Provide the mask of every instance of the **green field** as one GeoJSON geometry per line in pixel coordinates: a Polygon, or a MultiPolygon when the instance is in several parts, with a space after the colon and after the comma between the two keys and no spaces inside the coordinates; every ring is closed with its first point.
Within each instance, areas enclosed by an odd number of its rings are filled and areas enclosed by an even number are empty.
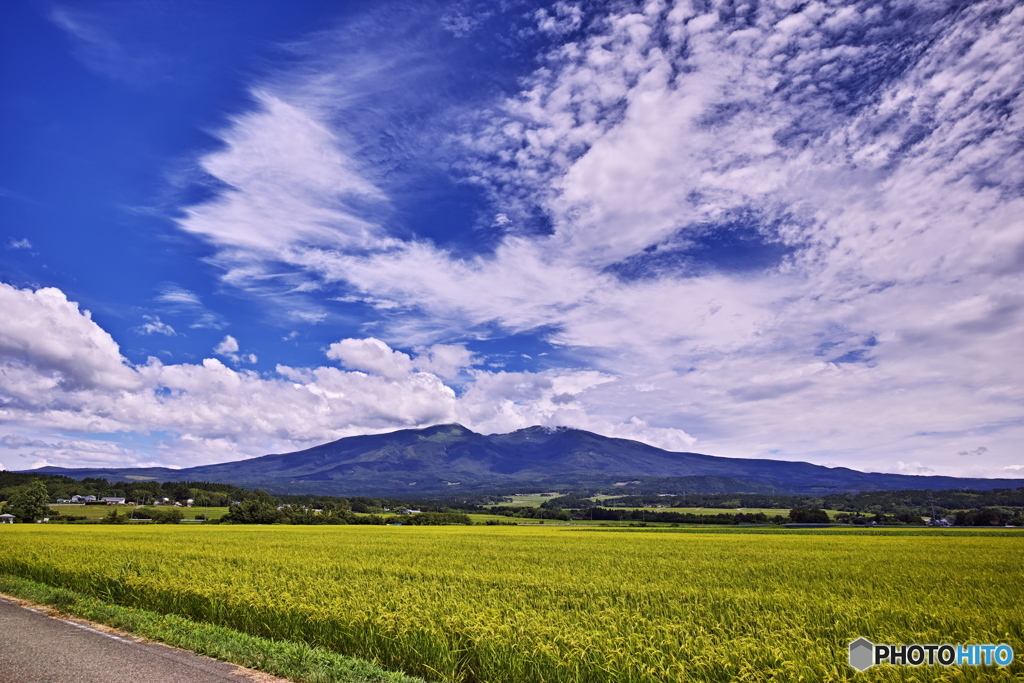
{"type": "MultiPolygon", "coordinates": [[[[471,513],[468,515],[474,524],[484,524],[489,520],[509,522],[519,525],[541,525],[564,526],[629,526],[632,521],[600,520],[576,520],[566,521],[554,519],[541,519],[510,517],[500,515],[471,513]]],[[[656,526],[670,526],[660,523],[656,526]]]]}
{"type": "Polygon", "coordinates": [[[70,589],[120,604],[219,624],[264,637],[302,641],[438,681],[615,683],[681,681],[833,681],[1020,680],[1024,666],[978,670],[883,666],[858,675],[845,664],[847,644],[858,636],[889,643],[1005,643],[1024,653],[1023,534],[1011,531],[839,530],[827,533],[763,529],[589,529],[558,527],[460,527],[46,526],[25,524],[0,528],[0,572],[70,589]]]}
{"type": "MultiPolygon", "coordinates": [[[[511,517],[496,514],[478,513],[469,513],[467,515],[474,524],[484,525],[489,521],[509,522],[516,525],[549,525],[572,526],[629,526],[630,521],[598,520],[578,520],[566,521],[551,519],[542,519],[511,517]]],[[[390,513],[375,514],[375,516],[388,518],[395,516],[390,513]]],[[[358,517],[367,517],[374,513],[352,513],[358,517]]],[[[670,526],[667,524],[659,524],[659,526],[670,526]]]]}
{"type": "MultiPolygon", "coordinates": [[[[701,515],[734,514],[742,512],[748,514],[763,513],[770,517],[778,515],[787,519],[791,509],[755,508],[730,508],[686,507],[651,507],[614,507],[609,509],[638,510],[642,509],[654,512],[670,512],[687,513],[701,515]]],[[[842,511],[836,510],[824,510],[832,519],[842,511]]]]}
{"type": "MultiPolygon", "coordinates": [[[[497,505],[511,507],[538,507],[544,502],[562,494],[555,492],[539,493],[517,494],[508,497],[510,500],[497,505]]],[[[487,507],[495,507],[495,505],[484,506],[487,507]]]]}
{"type": "MultiPolygon", "coordinates": [[[[114,505],[110,506],[98,505],[50,504],[51,509],[64,515],[75,516],[82,516],[92,519],[100,519],[105,517],[113,510],[117,510],[121,516],[138,515],[135,506],[127,505],[114,505]]],[[[184,507],[172,508],[182,511],[185,520],[194,520],[197,515],[208,515],[210,519],[218,519],[229,512],[227,507],[194,507],[190,508],[184,507]]],[[[171,508],[161,507],[157,509],[173,509],[171,508]]]]}
{"type": "MultiPolygon", "coordinates": [[[[116,510],[122,515],[127,516],[133,514],[134,506],[108,506],[51,504],[50,508],[65,515],[84,516],[93,519],[101,519],[107,516],[111,510],[116,510]]],[[[229,512],[227,507],[191,508],[174,508],[183,512],[185,521],[194,520],[197,515],[208,515],[210,519],[218,519],[229,512]]],[[[513,518],[497,515],[473,513],[469,515],[475,524],[484,524],[487,520],[510,521],[521,525],[540,524],[541,519],[513,518]]],[[[656,512],[675,512],[711,515],[726,513],[736,513],[737,509],[699,508],[642,508],[656,512]]],[[[575,526],[629,526],[630,521],[592,520],[575,520],[567,524],[575,526]]],[[[783,510],[752,508],[746,508],[741,511],[750,513],[763,512],[770,516],[778,515],[787,516],[790,510],[783,510]]],[[[568,523],[557,520],[544,520],[544,524],[563,525],[568,523]]],[[[834,517],[837,511],[828,510],[829,515],[834,517]]],[[[641,508],[612,508],[630,510],[641,508]]],[[[530,506],[524,503],[520,507],[530,506]]],[[[384,517],[391,514],[384,512],[384,517]]],[[[362,516],[367,516],[360,513],[355,514],[362,516]]]]}

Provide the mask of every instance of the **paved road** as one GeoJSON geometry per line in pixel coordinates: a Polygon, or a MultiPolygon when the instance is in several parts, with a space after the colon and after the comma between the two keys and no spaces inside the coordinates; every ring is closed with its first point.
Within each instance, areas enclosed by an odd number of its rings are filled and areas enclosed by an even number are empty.
{"type": "Polygon", "coordinates": [[[109,683],[117,681],[142,681],[149,683],[249,683],[256,680],[266,683],[283,680],[163,645],[139,642],[129,635],[100,631],[83,622],[66,620],[49,616],[41,611],[23,606],[12,600],[0,596],[0,683],[109,683]]]}

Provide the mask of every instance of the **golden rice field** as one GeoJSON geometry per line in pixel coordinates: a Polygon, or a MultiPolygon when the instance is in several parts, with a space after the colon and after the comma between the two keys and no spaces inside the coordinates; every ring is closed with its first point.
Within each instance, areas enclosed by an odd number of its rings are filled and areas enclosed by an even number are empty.
{"type": "Polygon", "coordinates": [[[0,572],[76,590],[124,605],[183,615],[263,636],[300,640],[439,681],[617,683],[679,681],[855,681],[1024,680],[1024,535],[1011,532],[824,533],[812,532],[739,533],[734,530],[624,531],[531,527],[300,527],[48,526],[26,524],[0,528],[0,572]],[[878,643],[1008,643],[1018,657],[1011,667],[876,667],[858,675],[846,662],[848,643],[860,635],[878,643]]]}

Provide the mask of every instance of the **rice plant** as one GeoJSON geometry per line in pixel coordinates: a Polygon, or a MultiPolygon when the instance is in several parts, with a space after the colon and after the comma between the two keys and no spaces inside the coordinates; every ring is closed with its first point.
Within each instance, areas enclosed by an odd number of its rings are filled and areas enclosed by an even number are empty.
{"type": "Polygon", "coordinates": [[[648,683],[667,681],[883,681],[1022,680],[1024,667],[875,667],[859,674],[846,664],[848,642],[860,636],[882,643],[1005,643],[1024,654],[1024,535],[1010,533],[966,534],[688,533],[630,532],[524,527],[52,527],[21,525],[0,529],[0,571],[132,606],[226,626],[259,636],[302,641],[435,680],[457,682],[648,683]]]}

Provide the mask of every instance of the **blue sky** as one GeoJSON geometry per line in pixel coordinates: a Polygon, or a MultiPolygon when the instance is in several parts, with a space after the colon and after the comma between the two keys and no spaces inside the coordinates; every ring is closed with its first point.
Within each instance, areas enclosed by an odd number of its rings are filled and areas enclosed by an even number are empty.
{"type": "Polygon", "coordinates": [[[1024,134],[1024,10],[1010,2],[547,3],[89,1],[6,3],[0,13],[0,344],[0,463],[13,470],[34,466],[193,465],[298,449],[345,436],[456,421],[487,434],[534,425],[568,425],[669,448],[738,457],[768,457],[891,472],[1015,477],[1024,472],[1024,134]]]}

